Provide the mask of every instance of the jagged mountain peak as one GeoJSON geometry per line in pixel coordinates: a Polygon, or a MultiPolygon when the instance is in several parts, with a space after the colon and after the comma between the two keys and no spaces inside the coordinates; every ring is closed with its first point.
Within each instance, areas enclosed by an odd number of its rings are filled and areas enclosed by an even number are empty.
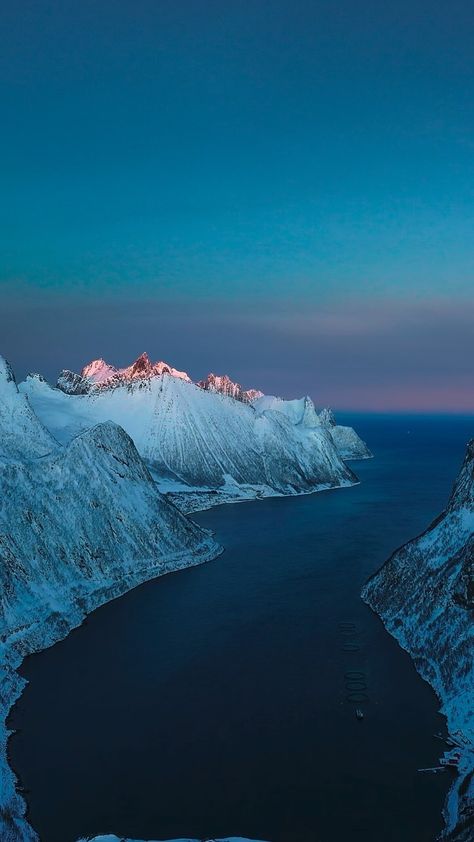
{"type": "Polygon", "coordinates": [[[92,379],[96,382],[101,382],[109,378],[118,372],[118,369],[110,365],[102,357],[97,359],[93,360],[81,369],[81,377],[92,379]]]}
{"type": "Polygon", "coordinates": [[[149,356],[145,350],[135,361],[131,367],[134,371],[138,372],[143,371],[148,371],[152,365],[149,356]]]}
{"type": "Polygon", "coordinates": [[[191,381],[187,373],[176,369],[162,361],[152,362],[147,353],[143,352],[136,360],[126,367],[118,368],[108,363],[101,357],[93,360],[83,367],[80,375],[67,369],[60,372],[56,387],[69,394],[84,394],[131,384],[135,381],[146,380],[166,374],[183,380],[191,381]]]}
{"type": "MultiPolygon", "coordinates": [[[[147,352],[143,352],[137,359],[128,366],[122,368],[118,368],[108,363],[101,357],[93,360],[83,367],[79,374],[66,369],[61,372],[57,382],[57,387],[68,394],[85,394],[111,388],[132,384],[136,381],[146,380],[167,375],[192,383],[190,376],[185,372],[177,369],[163,361],[152,362],[147,352]]],[[[262,392],[254,389],[244,390],[240,384],[232,380],[227,374],[219,375],[212,372],[195,384],[203,390],[224,394],[245,403],[250,403],[262,396],[262,392]]]]}
{"type": "Polygon", "coordinates": [[[240,383],[233,381],[227,374],[219,375],[212,372],[203,379],[196,383],[199,387],[207,391],[217,392],[231,397],[246,403],[250,403],[264,394],[256,389],[244,390],[240,383]]]}

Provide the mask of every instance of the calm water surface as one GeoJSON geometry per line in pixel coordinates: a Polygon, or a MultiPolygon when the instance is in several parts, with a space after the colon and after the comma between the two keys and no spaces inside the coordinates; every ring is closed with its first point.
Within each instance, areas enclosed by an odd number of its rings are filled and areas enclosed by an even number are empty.
{"type": "Polygon", "coordinates": [[[362,584],[396,547],[425,528],[444,505],[474,426],[471,419],[352,417],[376,455],[372,461],[353,463],[362,483],[357,487],[304,497],[222,507],[194,516],[201,525],[212,528],[227,551],[217,561],[151,582],[96,611],[82,627],[51,649],[26,660],[22,673],[31,681],[10,720],[21,732],[10,741],[12,762],[27,790],[31,821],[45,842],[71,842],[81,835],[110,831],[141,839],[241,835],[277,842],[429,842],[441,828],[440,812],[449,777],[417,774],[417,768],[435,764],[442,744],[431,736],[444,727],[434,694],[358,595],[362,584]],[[364,722],[357,722],[346,686],[346,672],[363,672],[367,696],[364,722]],[[340,624],[355,624],[350,641],[340,624]]]}

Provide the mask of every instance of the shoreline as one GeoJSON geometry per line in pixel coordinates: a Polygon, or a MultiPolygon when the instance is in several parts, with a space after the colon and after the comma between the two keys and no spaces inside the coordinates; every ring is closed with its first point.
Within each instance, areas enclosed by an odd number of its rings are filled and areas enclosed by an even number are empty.
{"type": "MultiPolygon", "coordinates": [[[[441,813],[444,827],[437,839],[453,842],[469,842],[469,836],[457,835],[463,833],[463,806],[460,802],[460,797],[468,793],[470,787],[474,789],[474,750],[471,745],[468,755],[471,759],[471,763],[461,770],[457,768],[455,777],[449,787],[441,813]],[[460,792],[467,781],[467,789],[465,793],[460,792]]],[[[445,720],[448,737],[457,743],[459,739],[455,723],[450,723],[449,705],[444,700],[438,689],[424,673],[417,660],[412,654],[408,647],[397,633],[372,606],[368,600],[361,595],[361,599],[378,619],[386,631],[397,643],[402,650],[408,654],[418,675],[432,690],[437,700],[439,707],[439,713],[445,720]]]]}

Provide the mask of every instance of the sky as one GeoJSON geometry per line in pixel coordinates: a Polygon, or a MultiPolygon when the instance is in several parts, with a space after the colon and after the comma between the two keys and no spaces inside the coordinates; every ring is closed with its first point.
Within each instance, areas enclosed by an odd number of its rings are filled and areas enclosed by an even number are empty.
{"type": "Polygon", "coordinates": [[[474,6],[467,0],[435,5],[431,0],[364,0],[252,0],[101,0],[3,0],[1,7],[0,101],[2,105],[0,239],[0,352],[9,358],[19,378],[34,369],[53,381],[61,368],[77,369],[98,356],[118,365],[126,365],[144,351],[200,378],[210,371],[229,374],[245,385],[287,397],[310,394],[317,404],[356,410],[474,412],[473,342],[474,290],[474,6]]]}

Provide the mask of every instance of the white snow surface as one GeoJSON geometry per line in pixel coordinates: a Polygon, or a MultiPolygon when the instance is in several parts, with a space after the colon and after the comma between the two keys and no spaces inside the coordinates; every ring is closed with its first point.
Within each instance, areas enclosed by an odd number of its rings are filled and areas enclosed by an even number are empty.
{"type": "Polygon", "coordinates": [[[362,592],[363,598],[381,617],[387,628],[412,657],[419,672],[432,686],[440,699],[450,734],[464,747],[458,777],[447,799],[445,810],[447,832],[457,839],[464,839],[462,824],[467,821],[474,828],[474,502],[474,439],[468,446],[466,456],[446,509],[423,534],[401,547],[367,583],[362,592]],[[463,794],[463,780],[468,790],[463,794]]]}
{"type": "Polygon", "coordinates": [[[42,422],[60,442],[67,443],[72,437],[98,423],[111,419],[122,426],[132,438],[138,450],[160,480],[178,482],[184,487],[217,490],[236,498],[305,493],[325,488],[352,484],[356,479],[340,457],[329,432],[320,425],[295,425],[285,412],[261,409],[217,392],[204,390],[193,384],[165,373],[159,377],[141,379],[129,384],[85,394],[67,394],[51,387],[40,377],[30,376],[20,387],[42,422]]]}
{"type": "Polygon", "coordinates": [[[109,421],[87,429],[64,447],[56,442],[37,419],[25,395],[18,392],[10,366],[0,359],[0,440],[2,447],[0,462],[0,655],[0,839],[5,842],[38,840],[26,819],[24,801],[16,790],[14,776],[8,766],[6,753],[8,733],[4,719],[25,684],[16,671],[25,655],[53,644],[81,622],[90,611],[147,579],[212,559],[222,551],[209,534],[190,521],[158,492],[157,487],[132,441],[122,428],[109,421]]]}

